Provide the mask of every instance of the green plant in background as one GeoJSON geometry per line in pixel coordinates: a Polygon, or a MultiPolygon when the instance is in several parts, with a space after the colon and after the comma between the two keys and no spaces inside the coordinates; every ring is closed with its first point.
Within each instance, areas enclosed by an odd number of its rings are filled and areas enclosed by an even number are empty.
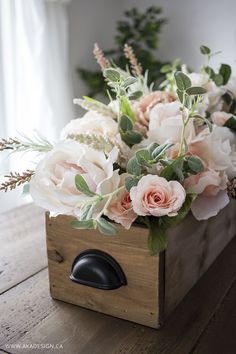
{"type": "MultiPolygon", "coordinates": [[[[157,85],[163,77],[160,71],[161,66],[164,64],[156,59],[156,50],[159,46],[159,35],[163,25],[168,21],[162,17],[162,9],[156,6],[148,7],[145,12],[141,12],[134,8],[124,12],[125,19],[117,22],[117,33],[115,37],[116,48],[108,51],[104,51],[104,54],[112,59],[116,65],[125,70],[128,61],[124,57],[123,47],[126,43],[132,46],[136,56],[143,67],[148,69],[149,84],[152,82],[157,85]]],[[[100,71],[92,71],[78,67],[78,72],[80,76],[86,83],[89,89],[88,95],[93,97],[95,95],[102,92],[106,93],[106,88],[104,85],[104,80],[100,71]]]]}

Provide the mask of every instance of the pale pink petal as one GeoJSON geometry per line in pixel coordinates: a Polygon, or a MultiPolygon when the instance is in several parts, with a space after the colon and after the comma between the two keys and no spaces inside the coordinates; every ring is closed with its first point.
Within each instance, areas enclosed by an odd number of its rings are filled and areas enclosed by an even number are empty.
{"type": "Polygon", "coordinates": [[[191,210],[194,216],[197,220],[205,220],[209,219],[209,218],[217,215],[219,211],[225,207],[229,202],[229,198],[226,192],[224,191],[219,191],[219,193],[215,196],[207,197],[199,195],[196,200],[192,203],[191,210]]]}

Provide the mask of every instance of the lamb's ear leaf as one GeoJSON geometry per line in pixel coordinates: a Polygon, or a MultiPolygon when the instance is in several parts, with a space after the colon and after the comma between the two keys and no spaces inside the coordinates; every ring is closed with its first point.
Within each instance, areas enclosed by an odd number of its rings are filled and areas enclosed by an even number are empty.
{"type": "Polygon", "coordinates": [[[176,82],[177,87],[180,91],[184,91],[190,87],[191,87],[191,81],[189,77],[181,71],[176,71],[174,75],[176,82]]]}
{"type": "Polygon", "coordinates": [[[75,220],[71,221],[71,224],[70,222],[72,228],[77,229],[95,229],[96,227],[96,221],[92,219],[88,219],[90,220],[75,220]]]}
{"type": "Polygon", "coordinates": [[[140,165],[139,164],[137,159],[136,156],[134,156],[128,161],[127,166],[127,172],[132,175],[138,176],[140,175],[142,170],[140,165]]]}
{"type": "Polygon", "coordinates": [[[130,176],[128,176],[125,180],[125,186],[128,192],[130,192],[131,188],[137,185],[139,180],[138,178],[134,178],[130,176]]]}
{"type": "Polygon", "coordinates": [[[88,186],[86,181],[85,180],[81,175],[77,174],[75,177],[75,184],[77,189],[82,193],[90,197],[92,197],[96,195],[96,193],[95,193],[91,191],[90,192],[89,186],[88,186]]]}
{"type": "Polygon", "coordinates": [[[121,76],[118,70],[117,70],[113,68],[108,68],[103,71],[103,73],[104,77],[113,82],[117,82],[119,81],[121,76]]]}
{"type": "Polygon", "coordinates": [[[97,220],[97,224],[98,230],[102,233],[106,235],[115,235],[119,232],[118,231],[114,225],[102,217],[97,220]]]}

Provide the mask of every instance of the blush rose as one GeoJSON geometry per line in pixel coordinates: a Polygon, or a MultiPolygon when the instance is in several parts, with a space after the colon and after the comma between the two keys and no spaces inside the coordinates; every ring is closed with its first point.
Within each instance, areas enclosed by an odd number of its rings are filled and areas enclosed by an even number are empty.
{"type": "Polygon", "coordinates": [[[130,194],[133,205],[133,208],[136,213],[143,216],[147,215],[151,215],[159,217],[166,215],[170,217],[178,215],[178,211],[182,206],[186,197],[186,193],[184,188],[179,182],[175,181],[168,181],[164,178],[154,175],[147,175],[142,177],[136,186],[131,188],[130,194]]]}

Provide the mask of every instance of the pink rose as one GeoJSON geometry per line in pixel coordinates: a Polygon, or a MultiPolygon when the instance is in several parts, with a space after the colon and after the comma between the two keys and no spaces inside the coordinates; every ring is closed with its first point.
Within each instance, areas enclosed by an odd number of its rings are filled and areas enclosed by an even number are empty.
{"type": "Polygon", "coordinates": [[[178,211],[184,203],[186,195],[185,189],[183,187],[180,183],[176,181],[172,181],[168,182],[165,178],[154,175],[146,175],[140,179],[136,187],[132,187],[130,193],[131,199],[133,203],[133,208],[135,212],[139,215],[151,215],[159,217],[166,215],[171,217],[176,216],[178,211]]]}
{"type": "Polygon", "coordinates": [[[223,172],[219,172],[212,170],[207,170],[195,175],[191,176],[186,179],[184,183],[186,189],[190,190],[190,191],[199,195],[191,205],[191,210],[194,216],[198,220],[206,220],[213,216],[217,215],[219,211],[225,207],[229,202],[229,198],[226,191],[227,185],[227,175],[223,172]]]}
{"type": "Polygon", "coordinates": [[[149,113],[150,111],[156,104],[161,103],[167,103],[172,102],[176,100],[176,95],[175,97],[174,93],[162,91],[155,91],[151,93],[147,95],[146,95],[138,101],[134,103],[134,109],[136,114],[138,118],[138,122],[143,125],[143,126],[148,127],[149,123],[149,113]]]}
{"type": "Polygon", "coordinates": [[[228,119],[232,117],[232,114],[226,113],[227,112],[217,111],[219,112],[214,112],[211,116],[211,118],[214,124],[221,127],[226,123],[228,119]]]}
{"type": "MultiPolygon", "coordinates": [[[[113,198],[106,211],[105,215],[109,217],[109,219],[113,220],[116,222],[121,224],[124,228],[129,229],[133,222],[137,217],[137,214],[134,212],[132,203],[129,192],[125,189],[120,191],[113,197],[113,198]]],[[[120,176],[120,186],[124,185],[125,179],[128,175],[129,174],[125,173],[120,176]]]]}
{"type": "Polygon", "coordinates": [[[133,222],[137,217],[137,214],[133,211],[132,202],[130,196],[130,194],[125,190],[126,191],[122,191],[113,203],[110,204],[107,210],[106,214],[109,218],[109,219],[113,220],[118,223],[119,223],[126,229],[130,229],[131,226],[133,222]]]}

